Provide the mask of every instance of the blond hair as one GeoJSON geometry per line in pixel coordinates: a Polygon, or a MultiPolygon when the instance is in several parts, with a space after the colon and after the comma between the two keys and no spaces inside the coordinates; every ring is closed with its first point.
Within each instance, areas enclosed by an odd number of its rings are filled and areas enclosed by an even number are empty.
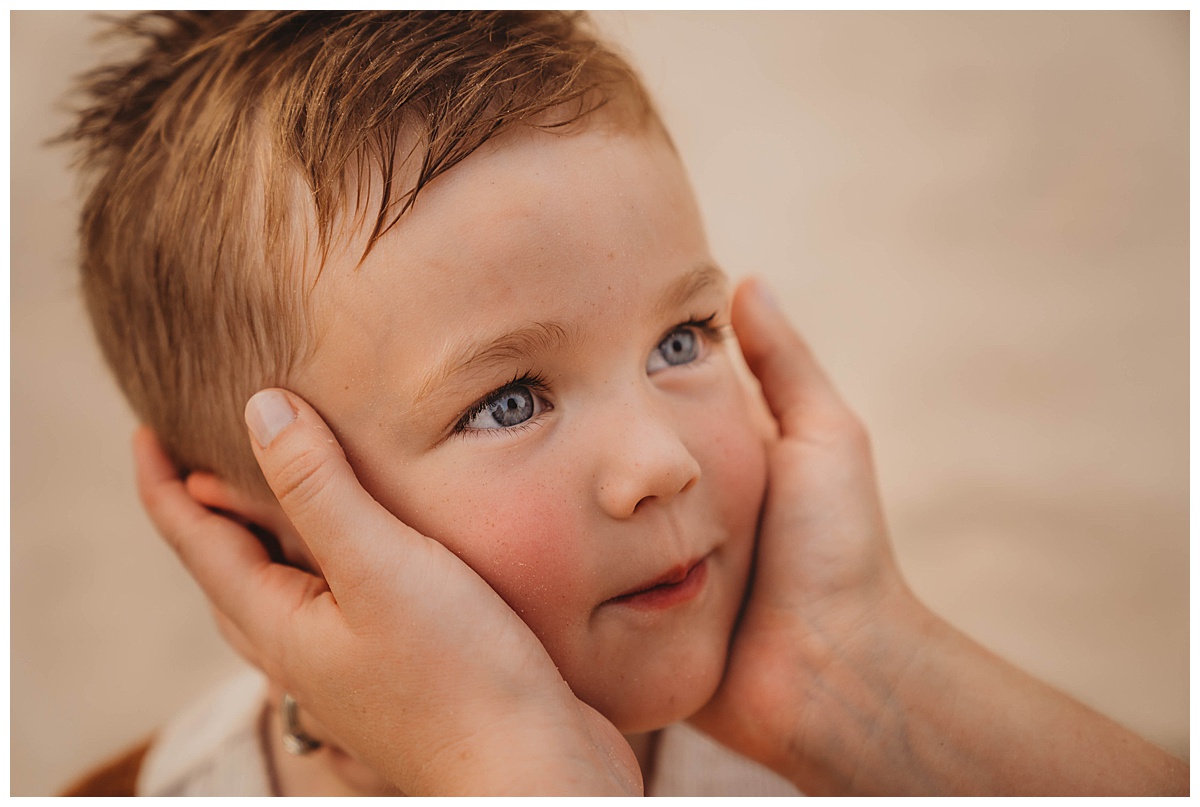
{"type": "Polygon", "coordinates": [[[490,139],[520,124],[552,129],[582,120],[602,105],[639,121],[655,118],[646,94],[628,64],[596,42],[580,15],[555,12],[146,12],[116,21],[114,32],[131,37],[139,48],[132,58],[101,67],[83,77],[78,121],[63,139],[77,143],[87,192],[81,223],[83,293],[103,354],[138,417],[155,430],[180,471],[209,470],[246,489],[266,490],[248,444],[241,415],[247,397],[264,386],[283,386],[317,339],[307,307],[310,255],[327,256],[337,222],[348,216],[367,233],[366,251],[410,208],[421,189],[490,139]]]}

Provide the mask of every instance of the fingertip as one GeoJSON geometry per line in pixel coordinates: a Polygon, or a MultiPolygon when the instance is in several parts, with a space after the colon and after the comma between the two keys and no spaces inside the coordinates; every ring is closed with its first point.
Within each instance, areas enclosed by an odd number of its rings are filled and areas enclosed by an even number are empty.
{"type": "Polygon", "coordinates": [[[761,355],[771,350],[772,346],[779,338],[778,329],[788,326],[775,296],[764,279],[757,276],[751,276],[742,281],[735,294],[732,315],[734,329],[743,348],[743,352],[753,368],[761,355]]]}
{"type": "Polygon", "coordinates": [[[841,410],[844,406],[813,355],[807,343],[783,312],[763,278],[750,277],[740,286],[734,302],[733,323],[747,364],[758,379],[768,404],[785,434],[797,432],[805,409],[825,411],[841,410]]]}
{"type": "Polygon", "coordinates": [[[205,472],[191,472],[184,481],[184,486],[190,496],[198,502],[207,503],[219,497],[225,489],[219,478],[213,474],[205,472]]]}
{"type": "Polygon", "coordinates": [[[263,449],[267,449],[281,432],[297,420],[298,411],[285,391],[278,389],[264,389],[256,393],[248,400],[244,412],[245,421],[258,446],[263,449]]]}
{"type": "Polygon", "coordinates": [[[776,312],[780,310],[778,301],[766,280],[759,276],[749,276],[742,285],[746,294],[760,306],[776,312]]]}

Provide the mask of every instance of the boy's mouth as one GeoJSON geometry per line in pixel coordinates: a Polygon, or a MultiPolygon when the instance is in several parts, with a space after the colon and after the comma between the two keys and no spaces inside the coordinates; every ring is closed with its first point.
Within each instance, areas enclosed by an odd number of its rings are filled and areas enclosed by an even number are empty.
{"type": "Polygon", "coordinates": [[[707,578],[707,555],[688,564],[680,564],[662,575],[610,600],[605,604],[624,605],[642,609],[657,610],[671,607],[693,599],[703,588],[707,578]]]}

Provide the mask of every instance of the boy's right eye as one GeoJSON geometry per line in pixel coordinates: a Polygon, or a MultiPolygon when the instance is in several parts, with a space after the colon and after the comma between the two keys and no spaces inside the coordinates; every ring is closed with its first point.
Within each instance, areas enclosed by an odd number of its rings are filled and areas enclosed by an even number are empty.
{"type": "Polygon", "coordinates": [[[545,387],[539,379],[525,377],[514,381],[489,395],[473,406],[459,421],[456,431],[506,429],[521,425],[545,411],[550,407],[538,393],[545,387]]]}

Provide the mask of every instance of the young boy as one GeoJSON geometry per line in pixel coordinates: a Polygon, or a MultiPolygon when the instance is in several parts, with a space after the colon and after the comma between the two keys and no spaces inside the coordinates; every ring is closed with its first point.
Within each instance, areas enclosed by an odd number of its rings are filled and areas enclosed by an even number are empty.
{"type": "Polygon", "coordinates": [[[176,15],[164,27],[141,21],[155,41],[143,58],[93,77],[94,104],[77,131],[99,176],[85,215],[85,285],[102,344],[138,414],[161,438],[171,460],[140,434],[141,486],[148,509],[224,615],[229,637],[273,682],[264,702],[259,678],[237,683],[163,732],[136,769],[140,792],[157,793],[556,792],[793,792],[783,783],[674,726],[685,718],[809,792],[1184,792],[1187,767],[985,652],[920,606],[903,585],[889,551],[864,433],[778,313],[746,287],[734,298],[710,258],[678,160],[631,73],[559,15],[318,14],[176,15]],[[781,431],[778,436],[745,386],[726,330],[733,324],[781,431]],[[284,564],[272,563],[245,530],[196,506],[197,501],[250,527],[284,564]],[[245,399],[254,457],[239,421],[245,399]]]}
{"type": "MultiPolygon", "coordinates": [[[[280,558],[314,572],[318,566],[266,485],[245,443],[242,404],[260,387],[288,387],[313,405],[331,425],[364,487],[387,509],[467,562],[533,630],[574,693],[629,737],[648,780],[652,769],[665,792],[725,765],[733,792],[791,793],[789,785],[684,731],[653,733],[692,715],[710,700],[722,678],[731,632],[744,596],[766,476],[767,419],[743,379],[728,333],[731,287],[712,260],[682,167],[643,90],[626,64],[591,40],[578,17],[547,13],[215,13],[139,15],[125,25],[148,40],[138,57],[90,75],[91,101],[74,132],[94,183],[84,211],[83,289],[105,356],[141,420],[155,431],[196,500],[252,526],[280,558]]],[[[140,767],[139,793],[317,794],[385,792],[387,783],[337,749],[312,721],[273,712],[285,693],[248,678],[163,732],[140,767]],[[325,746],[305,756],[281,754],[282,734],[305,751],[300,723],[325,746]]]]}

